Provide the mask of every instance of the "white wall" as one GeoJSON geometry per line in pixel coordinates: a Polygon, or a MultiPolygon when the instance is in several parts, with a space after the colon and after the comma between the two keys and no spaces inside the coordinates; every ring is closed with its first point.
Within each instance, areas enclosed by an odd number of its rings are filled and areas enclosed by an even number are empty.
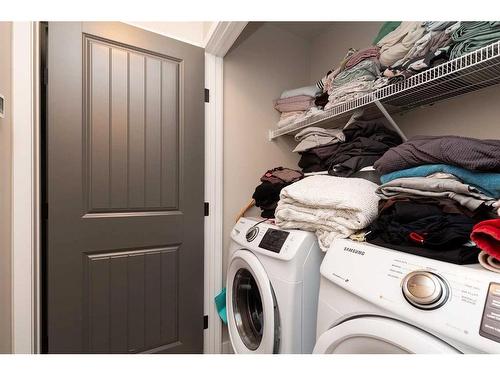
{"type": "MultiPolygon", "coordinates": [[[[229,244],[229,234],[239,210],[249,202],[262,174],[267,170],[276,166],[297,167],[298,155],[291,153],[292,141],[286,137],[273,142],[268,142],[268,130],[275,125],[279,118],[279,113],[273,108],[272,101],[280,95],[283,90],[308,84],[309,60],[309,45],[305,40],[272,25],[265,24],[249,35],[247,29],[224,58],[224,238],[226,251],[229,244]]],[[[227,260],[225,255],[223,269],[226,269],[227,260]]]]}
{"type": "Polygon", "coordinates": [[[363,49],[372,45],[373,40],[377,34],[383,22],[338,22],[322,31],[318,36],[312,39],[311,44],[311,52],[310,81],[315,82],[324,76],[326,72],[333,68],[342,60],[349,48],[363,49]]]}

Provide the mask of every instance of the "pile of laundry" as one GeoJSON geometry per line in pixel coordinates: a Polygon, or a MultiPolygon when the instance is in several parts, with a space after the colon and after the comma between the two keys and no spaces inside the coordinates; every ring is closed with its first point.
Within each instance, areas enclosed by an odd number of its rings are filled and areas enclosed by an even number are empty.
{"type": "Polygon", "coordinates": [[[357,99],[371,92],[376,89],[375,82],[380,73],[379,50],[378,46],[372,46],[361,50],[351,49],[349,50],[337,68],[331,70],[316,84],[323,92],[316,101],[316,105],[323,105],[325,111],[334,106],[348,101],[357,99]]]}
{"type": "Polygon", "coordinates": [[[371,243],[409,253],[458,264],[477,263],[480,249],[471,237],[475,225],[489,219],[498,217],[497,207],[500,196],[500,140],[483,140],[454,136],[422,136],[415,137],[400,145],[390,149],[374,163],[374,167],[381,175],[382,185],[377,188],[376,195],[380,198],[377,219],[371,224],[366,235],[366,240],[371,243]]]}
{"type": "Polygon", "coordinates": [[[302,179],[304,176],[302,172],[287,168],[281,167],[277,167],[267,171],[260,179],[261,183],[256,188],[252,197],[255,201],[255,205],[262,210],[261,216],[264,218],[275,218],[275,210],[280,197],[281,190],[286,186],[302,179]]]}
{"type": "Polygon", "coordinates": [[[319,131],[318,128],[307,128],[297,134],[295,138],[300,142],[294,151],[300,153],[301,157],[298,164],[304,173],[327,171],[330,175],[348,177],[366,167],[371,166],[390,148],[399,145],[402,141],[401,137],[394,131],[385,126],[380,120],[368,121],[355,120],[349,122],[342,130],[336,129],[319,131]]]}
{"type": "Polygon", "coordinates": [[[288,126],[341,104],[363,97],[384,86],[401,82],[414,75],[491,44],[500,40],[500,21],[488,22],[427,21],[390,21],[383,24],[372,45],[362,49],[350,48],[339,63],[328,71],[315,85],[285,91],[274,103],[275,108],[282,113],[277,127],[288,126]]]}
{"type": "Polygon", "coordinates": [[[274,108],[281,113],[279,121],[277,125],[279,128],[284,127],[304,119],[317,113],[318,110],[315,105],[315,97],[321,91],[314,85],[284,91],[278,99],[274,100],[274,108]]]}
{"type": "Polygon", "coordinates": [[[300,229],[315,232],[322,250],[327,251],[334,239],[348,237],[359,230],[369,225],[377,216],[378,197],[375,193],[378,185],[361,178],[352,178],[336,177],[325,175],[316,175],[307,177],[282,189],[275,214],[277,225],[285,229],[300,229]]]}
{"type": "Polygon", "coordinates": [[[500,40],[500,22],[474,22],[436,21],[434,22],[402,22],[400,26],[392,32],[388,34],[377,43],[381,50],[380,59],[381,65],[386,67],[381,78],[376,81],[378,85],[398,83],[415,74],[462,56],[500,40]]]}

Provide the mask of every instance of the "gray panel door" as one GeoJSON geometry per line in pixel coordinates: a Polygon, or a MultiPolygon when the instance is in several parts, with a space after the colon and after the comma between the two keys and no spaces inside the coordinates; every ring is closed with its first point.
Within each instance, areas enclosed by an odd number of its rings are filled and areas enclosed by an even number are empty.
{"type": "Polygon", "coordinates": [[[48,54],[47,194],[48,198],[46,328],[49,353],[201,353],[203,342],[203,253],[204,53],[202,49],[120,23],[56,23],[49,23],[48,54]]]}

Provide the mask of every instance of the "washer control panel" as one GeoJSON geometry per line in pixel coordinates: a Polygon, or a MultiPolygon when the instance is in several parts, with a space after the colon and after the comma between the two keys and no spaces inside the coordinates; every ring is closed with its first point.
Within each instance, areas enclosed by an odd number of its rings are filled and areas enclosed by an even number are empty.
{"type": "Polygon", "coordinates": [[[498,342],[500,342],[500,283],[491,283],[488,292],[482,318],[481,325],[479,332],[480,335],[498,342]]]}
{"type": "Polygon", "coordinates": [[[276,253],[279,253],[285,242],[290,233],[286,231],[279,230],[270,228],[268,228],[259,244],[259,247],[276,253]]]}

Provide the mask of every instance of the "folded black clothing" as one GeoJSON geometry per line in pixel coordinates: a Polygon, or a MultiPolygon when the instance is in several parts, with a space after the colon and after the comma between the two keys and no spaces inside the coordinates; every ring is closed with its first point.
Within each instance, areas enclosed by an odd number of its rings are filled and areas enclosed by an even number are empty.
{"type": "Polygon", "coordinates": [[[378,185],[382,185],[380,179],[381,175],[375,170],[368,170],[360,171],[362,170],[355,172],[349,177],[356,178],[362,178],[366,180],[370,181],[378,185]]]}
{"type": "MultiPolygon", "coordinates": [[[[337,176],[348,176],[352,177],[355,173],[365,167],[373,165],[374,162],[379,159],[380,155],[378,152],[376,155],[361,155],[353,156],[348,158],[344,161],[334,165],[330,166],[329,174],[337,176]]],[[[349,156],[348,154],[345,156],[349,156]]]]}
{"type": "Polygon", "coordinates": [[[372,244],[391,249],[436,260],[457,264],[459,265],[474,264],[478,263],[478,256],[481,250],[474,246],[469,246],[463,245],[458,247],[450,248],[444,247],[440,249],[433,249],[405,244],[394,244],[384,241],[379,235],[373,236],[369,239],[367,241],[372,244]]]}
{"type": "Polygon", "coordinates": [[[301,157],[298,163],[298,165],[302,170],[303,173],[307,173],[325,171],[329,168],[328,167],[323,159],[322,161],[319,157],[312,153],[306,152],[301,153],[301,157]]]}
{"type": "Polygon", "coordinates": [[[469,241],[471,232],[476,220],[468,216],[456,213],[444,213],[440,207],[436,205],[422,204],[405,201],[397,201],[388,208],[384,209],[376,220],[371,224],[369,233],[366,239],[375,238],[379,238],[388,243],[403,245],[408,245],[431,249],[453,249],[461,246],[469,241]]]}
{"type": "Polygon", "coordinates": [[[319,95],[315,97],[315,99],[314,104],[318,107],[319,107],[323,108],[329,101],[329,97],[328,92],[324,92],[319,95]]]}
{"type": "Polygon", "coordinates": [[[402,140],[398,133],[389,129],[381,122],[376,121],[355,121],[343,130],[345,137],[345,142],[336,144],[336,148],[326,162],[328,166],[328,174],[341,177],[347,177],[367,166],[373,165],[389,148],[400,144],[402,140]]]}
{"type": "Polygon", "coordinates": [[[262,218],[273,219],[275,218],[275,209],[262,209],[261,216],[262,218]]]}
{"type": "Polygon", "coordinates": [[[252,196],[256,203],[255,203],[257,207],[268,207],[279,200],[280,190],[287,184],[276,184],[268,182],[263,182],[256,187],[255,191],[252,196]]]}

